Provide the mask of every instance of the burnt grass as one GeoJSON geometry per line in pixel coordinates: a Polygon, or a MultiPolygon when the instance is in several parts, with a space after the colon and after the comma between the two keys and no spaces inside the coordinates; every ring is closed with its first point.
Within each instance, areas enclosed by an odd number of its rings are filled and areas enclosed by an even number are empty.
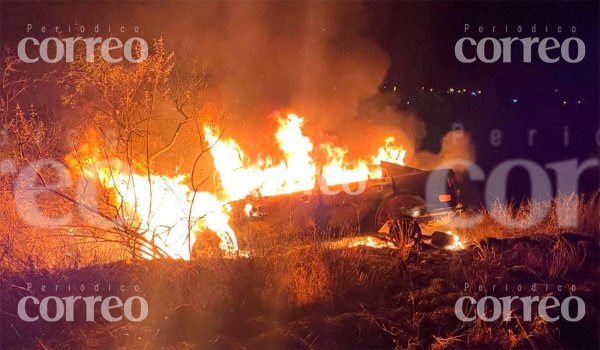
{"type": "Polygon", "coordinates": [[[509,239],[486,239],[459,251],[446,251],[424,246],[420,252],[412,251],[407,255],[398,250],[361,247],[328,250],[318,243],[283,249],[270,249],[252,258],[223,259],[217,258],[182,261],[144,261],[122,262],[62,271],[33,270],[22,273],[2,271],[1,320],[1,348],[327,348],[407,348],[411,349],[478,348],[598,348],[599,265],[597,239],[573,234],[539,235],[509,239]],[[522,311],[517,305],[513,319],[507,322],[460,322],[455,315],[454,304],[458,298],[469,294],[477,299],[485,295],[554,295],[561,301],[571,293],[583,299],[586,305],[586,315],[581,321],[572,323],[564,321],[546,322],[535,316],[532,322],[522,321],[522,311]],[[85,322],[85,308],[75,306],[75,322],[23,322],[16,315],[17,300],[28,295],[43,296],[98,295],[143,296],[148,301],[149,315],[143,322],[106,322],[96,307],[95,322],[85,322]],[[139,285],[141,291],[109,292],[105,290],[108,282],[114,287],[139,285]],[[85,292],[61,290],[69,283],[74,289],[83,284],[87,287],[85,292]],[[61,291],[43,292],[39,288],[45,284],[50,289],[58,284],[61,291]],[[100,293],[89,290],[93,282],[100,284],[100,293]],[[534,283],[538,283],[536,292],[526,291],[534,283]],[[568,285],[576,285],[576,292],[568,292],[568,285]],[[26,290],[26,283],[32,283],[31,291],[26,290]],[[525,291],[518,292],[519,283],[525,291]]]}

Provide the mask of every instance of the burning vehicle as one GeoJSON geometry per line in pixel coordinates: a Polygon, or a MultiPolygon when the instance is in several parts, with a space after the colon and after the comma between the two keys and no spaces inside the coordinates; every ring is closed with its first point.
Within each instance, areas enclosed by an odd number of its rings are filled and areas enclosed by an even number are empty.
{"type": "MultiPolygon", "coordinates": [[[[383,161],[381,161],[382,177],[359,182],[324,186],[318,183],[313,190],[272,196],[252,196],[230,203],[232,224],[241,243],[245,240],[252,240],[252,235],[263,222],[267,222],[276,227],[291,225],[304,231],[331,232],[338,235],[344,232],[350,227],[354,228],[353,232],[378,235],[390,241],[396,246],[420,244],[423,237],[419,224],[440,216],[453,215],[461,211],[455,173],[450,169],[439,169],[427,171],[383,161]],[[441,179],[444,183],[436,187],[433,183],[441,179]],[[435,193],[425,193],[436,188],[435,193]]],[[[446,238],[436,237],[438,241],[446,238]]]]}

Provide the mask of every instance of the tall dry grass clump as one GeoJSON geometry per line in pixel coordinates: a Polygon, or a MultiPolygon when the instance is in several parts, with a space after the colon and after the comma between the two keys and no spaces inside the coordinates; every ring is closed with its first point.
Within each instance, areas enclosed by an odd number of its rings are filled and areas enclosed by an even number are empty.
{"type": "Polygon", "coordinates": [[[485,208],[479,211],[463,214],[467,217],[479,215],[479,222],[471,227],[458,229],[462,238],[475,241],[490,237],[502,238],[517,237],[536,234],[544,234],[577,233],[596,237],[600,237],[600,190],[591,195],[581,194],[560,194],[553,199],[544,201],[534,200],[529,200],[518,205],[513,202],[506,204],[497,201],[489,208],[485,208]]]}

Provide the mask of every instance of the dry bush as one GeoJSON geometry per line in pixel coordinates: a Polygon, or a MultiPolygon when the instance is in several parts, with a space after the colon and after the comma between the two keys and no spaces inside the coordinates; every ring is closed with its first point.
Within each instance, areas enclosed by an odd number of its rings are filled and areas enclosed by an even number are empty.
{"type": "Polygon", "coordinates": [[[25,112],[17,104],[4,114],[3,131],[5,139],[0,148],[0,158],[3,163],[2,175],[0,179],[0,215],[2,219],[0,223],[0,266],[9,270],[21,270],[39,268],[75,268],[86,264],[104,262],[108,251],[105,242],[92,235],[76,234],[75,226],[47,225],[47,220],[65,217],[75,212],[75,204],[70,199],[74,194],[68,190],[59,193],[55,190],[46,190],[45,187],[60,183],[62,174],[40,163],[53,158],[56,154],[58,129],[51,127],[42,120],[49,118],[44,109],[31,108],[25,112]],[[24,175],[31,171],[32,179],[24,175]]]}
{"type": "Polygon", "coordinates": [[[483,209],[477,212],[465,213],[466,217],[476,214],[480,215],[481,221],[472,227],[458,229],[461,238],[471,240],[479,240],[490,237],[502,238],[517,237],[536,234],[557,234],[569,232],[579,233],[598,237],[600,229],[600,190],[592,195],[561,194],[549,201],[538,201],[532,200],[526,201],[517,207],[514,202],[503,205],[497,200],[491,208],[483,209]],[[497,217],[517,222],[516,227],[507,227],[497,221],[497,217]],[[574,222],[578,224],[574,227],[561,227],[560,221],[565,222],[574,222]],[[576,208],[576,217],[570,217],[571,212],[567,213],[562,208],[576,208]],[[562,216],[561,221],[558,216],[562,216]]]}
{"type": "MultiPolygon", "coordinates": [[[[34,164],[38,159],[67,160],[73,182],[77,181],[83,167],[90,163],[95,164],[116,156],[143,175],[150,176],[161,166],[172,172],[179,166],[166,161],[168,153],[177,147],[183,137],[199,133],[197,126],[205,122],[199,119],[214,117],[202,108],[205,101],[200,98],[208,85],[209,78],[208,67],[190,59],[174,69],[174,54],[167,51],[161,39],[153,44],[152,52],[144,62],[137,64],[110,65],[103,60],[96,60],[90,64],[84,60],[85,55],[77,55],[77,61],[44,77],[43,83],[58,85],[62,90],[61,102],[71,111],[72,118],[59,120],[44,107],[31,108],[25,111],[19,107],[20,99],[35,88],[38,82],[31,79],[20,70],[20,62],[12,52],[5,52],[0,63],[2,78],[0,89],[0,161],[9,160],[15,163],[0,165],[0,214],[2,218],[0,222],[0,266],[13,269],[36,268],[73,268],[139,256],[141,248],[160,256],[165,256],[140,231],[137,217],[123,222],[122,206],[115,204],[118,194],[99,189],[98,203],[92,208],[74,194],[74,186],[42,192],[34,202],[14,197],[15,176],[4,174],[34,164]],[[55,217],[68,213],[73,216],[69,224],[58,227],[51,226],[31,225],[20,218],[13,205],[16,201],[24,206],[42,210],[44,215],[55,217]],[[83,208],[94,220],[85,219],[77,212],[76,207],[83,208]],[[61,130],[57,125],[69,124],[61,130]]],[[[190,165],[191,185],[195,190],[204,183],[197,178],[205,179],[196,163],[206,151],[201,135],[193,135],[200,146],[194,163],[190,165]]],[[[36,168],[42,180],[40,185],[52,184],[54,180],[36,168]]],[[[87,186],[100,187],[91,181],[87,186]]]]}

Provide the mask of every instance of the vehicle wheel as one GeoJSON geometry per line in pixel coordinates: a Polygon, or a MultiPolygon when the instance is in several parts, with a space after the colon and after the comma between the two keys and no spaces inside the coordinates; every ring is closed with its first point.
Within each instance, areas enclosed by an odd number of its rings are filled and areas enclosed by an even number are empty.
{"type": "Polygon", "coordinates": [[[412,218],[407,216],[396,219],[389,223],[389,237],[392,242],[398,247],[412,246],[415,245],[420,246],[422,239],[422,234],[419,226],[417,222],[412,218]]]}
{"type": "Polygon", "coordinates": [[[408,214],[415,208],[421,207],[423,203],[409,196],[398,195],[384,201],[379,207],[375,215],[375,226],[379,228],[391,220],[399,219],[405,216],[411,217],[408,214]]]}

